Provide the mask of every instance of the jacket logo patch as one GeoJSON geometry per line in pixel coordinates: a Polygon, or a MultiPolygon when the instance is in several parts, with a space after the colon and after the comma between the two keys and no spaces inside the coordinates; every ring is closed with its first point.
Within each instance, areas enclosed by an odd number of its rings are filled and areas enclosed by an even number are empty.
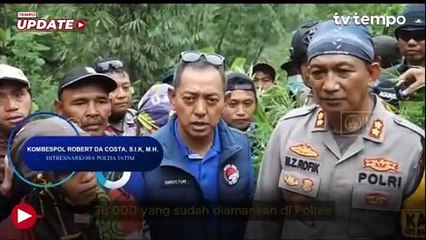
{"type": "Polygon", "coordinates": [[[312,147],[307,144],[298,144],[293,146],[292,146],[289,148],[291,152],[292,152],[298,155],[306,157],[318,157],[319,155],[312,147]]]}
{"type": "Polygon", "coordinates": [[[224,168],[224,178],[227,184],[231,186],[236,184],[238,181],[240,176],[239,175],[239,171],[237,167],[235,165],[231,164],[227,164],[224,168]]]}
{"type": "Polygon", "coordinates": [[[385,195],[378,193],[369,193],[371,194],[367,194],[365,198],[365,203],[369,205],[380,206],[384,206],[388,205],[389,201],[389,198],[385,195]]]}
{"type": "Polygon", "coordinates": [[[363,161],[363,168],[369,168],[379,172],[387,172],[398,173],[399,169],[399,165],[397,162],[382,158],[365,158],[363,161]]]}

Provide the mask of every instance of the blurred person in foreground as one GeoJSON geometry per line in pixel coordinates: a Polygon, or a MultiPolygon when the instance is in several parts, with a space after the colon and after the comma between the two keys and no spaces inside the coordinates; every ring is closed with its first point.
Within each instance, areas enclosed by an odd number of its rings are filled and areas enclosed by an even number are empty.
{"type": "MultiPolygon", "coordinates": [[[[101,199],[106,199],[105,193],[98,188],[97,180],[92,172],[77,172],[70,179],[58,187],[50,188],[34,188],[22,198],[21,203],[25,203],[31,205],[35,210],[38,216],[35,225],[31,228],[27,230],[20,230],[13,226],[11,217],[5,220],[0,224],[0,235],[2,239],[33,240],[82,239],[100,240],[113,238],[117,239],[125,237],[118,230],[112,228],[105,216],[100,216],[100,212],[98,209],[101,199]]],[[[47,119],[33,121],[23,126],[16,136],[11,149],[11,157],[15,167],[28,180],[40,184],[56,183],[68,177],[70,173],[48,172],[35,172],[28,169],[22,159],[22,147],[29,138],[37,136],[76,136],[77,134],[70,124],[59,118],[52,117],[47,119]]],[[[90,136],[76,126],[74,126],[80,136],[90,136]]]]}
{"type": "Polygon", "coordinates": [[[226,106],[222,115],[223,120],[231,127],[238,129],[244,132],[248,130],[252,127],[254,123],[253,121],[257,103],[257,99],[256,90],[255,86],[252,80],[247,76],[241,73],[236,72],[232,72],[227,75],[227,89],[230,93],[230,98],[226,106]]]}
{"type": "Polygon", "coordinates": [[[374,50],[377,58],[378,57],[379,57],[380,65],[381,68],[385,69],[390,67],[395,66],[401,63],[402,57],[398,47],[398,40],[395,38],[390,36],[384,35],[380,35],[382,36],[377,36],[373,38],[374,50]]]}
{"type": "Polygon", "coordinates": [[[275,85],[276,73],[275,69],[270,65],[266,63],[258,63],[254,65],[252,70],[253,74],[253,80],[259,93],[261,93],[269,89],[270,88],[274,85],[275,85]]]}
{"type": "Polygon", "coordinates": [[[99,73],[105,74],[115,80],[118,86],[115,90],[110,93],[111,109],[111,114],[109,118],[109,125],[106,131],[118,136],[136,136],[137,132],[136,119],[136,110],[131,108],[134,89],[132,86],[128,72],[125,70],[124,65],[120,60],[112,58],[113,59],[105,59],[98,61],[95,65],[94,69],[99,73]]]}
{"type": "Polygon", "coordinates": [[[249,203],[254,186],[253,171],[250,154],[250,144],[247,136],[239,131],[228,127],[220,117],[230,96],[226,92],[226,78],[224,70],[224,58],[216,54],[207,54],[194,51],[182,52],[173,83],[173,88],[169,90],[169,97],[172,107],[176,112],[167,124],[151,135],[161,143],[164,150],[164,155],[161,166],[152,171],[142,173],[142,177],[137,183],[140,187],[134,191],[129,191],[144,206],[148,208],[155,206],[172,210],[167,214],[147,211],[146,218],[150,227],[151,236],[153,240],[173,239],[180,240],[219,239],[223,240],[232,239],[243,239],[246,220],[245,216],[232,216],[224,217],[214,213],[212,209],[221,204],[239,204],[243,206],[249,203]],[[188,212],[186,216],[178,214],[186,214],[178,211],[187,211],[192,205],[204,211],[192,214],[188,212]]]}
{"type": "Polygon", "coordinates": [[[22,120],[30,114],[32,102],[30,82],[21,69],[5,64],[0,64],[0,186],[0,221],[7,217],[13,207],[10,197],[13,177],[13,171],[9,166],[9,162],[6,154],[9,135],[13,128],[22,120]]]}
{"type": "Polygon", "coordinates": [[[275,218],[270,221],[254,221],[247,227],[249,239],[393,239],[400,234],[399,220],[402,206],[406,199],[413,195],[420,183],[424,170],[424,131],[412,123],[385,110],[378,97],[369,91],[369,86],[380,74],[379,64],[374,61],[374,52],[372,38],[366,27],[352,23],[338,27],[332,20],[320,24],[310,43],[307,53],[311,87],[317,97],[318,104],[292,110],[281,119],[272,134],[266,148],[255,195],[255,201],[266,201],[293,207],[293,211],[282,218],[275,218]],[[309,204],[305,207],[315,207],[319,210],[308,216],[294,211],[296,204],[309,204]]]}
{"type": "MultiPolygon", "coordinates": [[[[401,219],[402,235],[404,238],[402,239],[424,239],[426,236],[426,225],[425,218],[426,214],[425,205],[425,171],[423,174],[422,180],[416,191],[404,202],[402,210],[401,219]]],[[[409,86],[401,93],[403,97],[408,97],[412,94],[414,94],[420,89],[425,87],[425,67],[414,67],[409,69],[400,76],[399,79],[398,85],[405,84],[409,86]]]]}
{"type": "Polygon", "coordinates": [[[291,41],[290,56],[289,60],[281,65],[281,69],[287,72],[287,78],[290,96],[294,102],[300,98],[301,102],[305,105],[315,104],[316,102],[315,98],[310,88],[309,77],[307,67],[308,66],[306,52],[311,39],[315,32],[319,21],[314,21],[305,24],[298,28],[296,32],[294,33],[291,41]]]}

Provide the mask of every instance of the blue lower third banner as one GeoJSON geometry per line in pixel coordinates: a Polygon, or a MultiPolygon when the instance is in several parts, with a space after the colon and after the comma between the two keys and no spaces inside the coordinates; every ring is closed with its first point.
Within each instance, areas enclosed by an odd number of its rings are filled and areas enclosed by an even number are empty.
{"type": "Polygon", "coordinates": [[[35,171],[54,171],[59,172],[82,171],[149,171],[154,169],[160,165],[163,157],[163,150],[161,144],[154,138],[145,136],[133,137],[89,137],[71,136],[67,137],[47,136],[39,136],[28,139],[21,148],[21,157],[28,167],[35,171]]]}

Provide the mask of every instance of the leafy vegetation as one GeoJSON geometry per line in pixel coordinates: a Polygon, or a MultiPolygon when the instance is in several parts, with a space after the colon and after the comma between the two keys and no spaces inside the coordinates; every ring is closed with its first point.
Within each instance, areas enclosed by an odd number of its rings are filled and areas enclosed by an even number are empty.
{"type": "MultiPolygon", "coordinates": [[[[32,81],[34,101],[39,110],[51,110],[53,101],[56,96],[57,82],[68,69],[78,66],[90,65],[99,57],[118,57],[126,63],[135,89],[135,100],[139,98],[152,84],[159,81],[164,71],[176,62],[176,57],[182,50],[195,49],[210,52],[216,52],[226,56],[228,69],[250,73],[252,64],[264,60],[277,68],[287,58],[292,33],[298,26],[309,21],[332,19],[335,13],[348,16],[356,13],[360,15],[396,15],[401,11],[402,4],[288,4],[204,4],[67,4],[0,4],[0,61],[22,68],[32,81]],[[39,17],[85,19],[87,26],[82,32],[18,32],[15,27],[16,17],[18,11],[35,11],[39,17]]],[[[262,95],[256,117],[258,128],[254,134],[261,144],[255,153],[259,162],[266,143],[278,119],[288,111],[298,105],[289,98],[284,74],[278,70],[278,85],[272,90],[262,95]],[[271,110],[265,112],[265,105],[271,110]]],[[[420,125],[424,124],[424,102],[417,104],[404,106],[402,114],[420,125]]],[[[377,35],[392,34],[392,27],[373,26],[371,30],[377,35]]]]}

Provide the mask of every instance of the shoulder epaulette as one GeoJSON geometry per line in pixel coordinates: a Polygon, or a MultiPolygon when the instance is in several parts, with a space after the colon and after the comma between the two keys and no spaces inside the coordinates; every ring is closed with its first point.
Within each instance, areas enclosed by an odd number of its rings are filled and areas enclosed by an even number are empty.
{"type": "Polygon", "coordinates": [[[425,138],[425,130],[424,130],[413,123],[399,116],[395,116],[394,118],[394,122],[399,125],[409,129],[418,134],[423,138],[425,138]]]}
{"type": "Polygon", "coordinates": [[[294,109],[290,111],[281,118],[280,121],[282,121],[297,117],[304,116],[314,111],[317,107],[316,103],[311,105],[309,105],[294,109]]]}

